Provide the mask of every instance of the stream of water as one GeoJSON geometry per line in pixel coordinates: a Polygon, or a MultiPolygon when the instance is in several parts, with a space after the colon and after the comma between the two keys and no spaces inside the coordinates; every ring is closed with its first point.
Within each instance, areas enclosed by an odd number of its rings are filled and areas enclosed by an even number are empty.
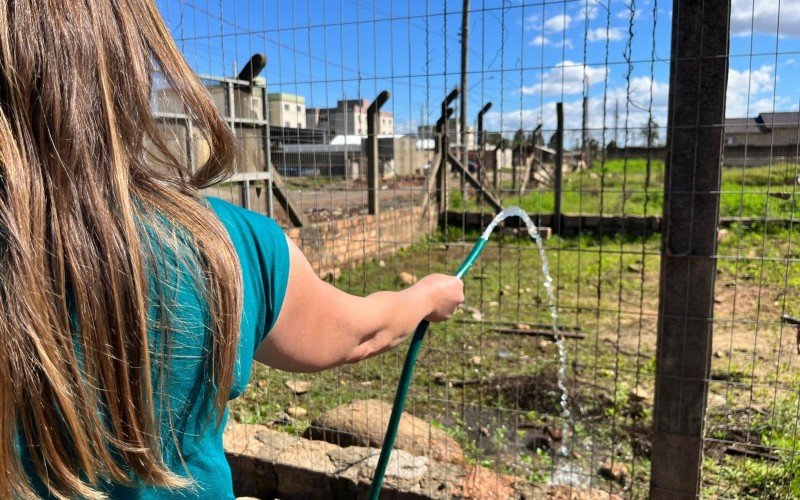
{"type": "Polygon", "coordinates": [[[536,242],[541,260],[544,277],[544,287],[547,294],[553,333],[558,350],[557,384],[561,394],[560,400],[561,408],[561,415],[563,419],[561,455],[566,457],[570,454],[566,445],[571,427],[572,416],[568,408],[568,392],[565,382],[567,362],[567,352],[558,325],[558,315],[553,280],[550,274],[549,263],[544,249],[542,237],[534,223],[525,211],[518,207],[513,206],[503,209],[489,224],[480,238],[487,240],[498,224],[509,217],[518,217],[525,223],[528,233],[536,242]]]}

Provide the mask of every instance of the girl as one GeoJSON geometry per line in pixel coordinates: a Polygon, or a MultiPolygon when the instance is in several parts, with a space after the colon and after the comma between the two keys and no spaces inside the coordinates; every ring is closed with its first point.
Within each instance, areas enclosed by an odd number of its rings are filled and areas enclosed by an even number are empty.
{"type": "Polygon", "coordinates": [[[434,274],[402,292],[380,292],[365,298],[350,296],[319,280],[299,250],[288,242],[273,220],[214,199],[204,199],[197,192],[229,175],[235,147],[230,132],[173,43],[152,0],[12,0],[0,7],[0,426],[0,497],[225,498],[234,494],[221,440],[228,400],[239,396],[247,383],[253,359],[282,370],[316,371],[359,361],[392,348],[409,335],[420,320],[440,321],[448,318],[463,299],[463,285],[457,278],[434,274]],[[151,93],[156,70],[165,77],[211,148],[208,160],[191,173],[171,155],[150,114],[151,93]]]}

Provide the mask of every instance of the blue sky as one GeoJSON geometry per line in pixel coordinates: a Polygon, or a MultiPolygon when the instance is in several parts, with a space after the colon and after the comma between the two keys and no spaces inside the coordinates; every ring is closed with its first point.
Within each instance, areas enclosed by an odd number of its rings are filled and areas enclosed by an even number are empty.
{"type": "MultiPolygon", "coordinates": [[[[200,73],[233,76],[253,52],[267,53],[267,74],[270,90],[304,95],[309,106],[331,106],[342,97],[371,99],[383,89],[393,94],[385,108],[394,112],[397,132],[413,130],[418,123],[436,121],[442,97],[460,80],[460,55],[461,1],[407,0],[226,0],[157,0],[172,33],[192,66],[200,73]]],[[[639,140],[637,131],[650,114],[662,125],[666,124],[672,2],[649,0],[559,1],[471,0],[468,115],[472,123],[483,102],[492,101],[493,107],[486,119],[487,128],[512,132],[520,127],[531,129],[541,121],[546,129],[554,128],[555,102],[564,101],[566,127],[580,127],[583,86],[588,86],[590,122],[598,138],[612,139],[614,123],[615,106],[619,103],[619,128],[629,128],[631,141],[639,140]]],[[[764,111],[797,109],[800,98],[800,0],[733,0],[728,116],[751,116],[764,111]]]]}

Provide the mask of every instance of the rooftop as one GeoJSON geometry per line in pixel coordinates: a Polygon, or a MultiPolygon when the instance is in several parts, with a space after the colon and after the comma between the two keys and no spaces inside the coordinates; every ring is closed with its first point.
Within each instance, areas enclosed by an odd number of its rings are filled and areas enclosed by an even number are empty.
{"type": "Polygon", "coordinates": [[[773,113],[760,113],[757,117],[751,118],[729,118],[725,120],[725,133],[734,134],[751,134],[770,133],[772,129],[800,128],[800,112],[775,112],[773,113]]]}
{"type": "Polygon", "coordinates": [[[279,101],[283,101],[301,104],[305,104],[305,97],[299,95],[280,92],[282,93],[268,93],[268,101],[273,102],[279,101]]]}

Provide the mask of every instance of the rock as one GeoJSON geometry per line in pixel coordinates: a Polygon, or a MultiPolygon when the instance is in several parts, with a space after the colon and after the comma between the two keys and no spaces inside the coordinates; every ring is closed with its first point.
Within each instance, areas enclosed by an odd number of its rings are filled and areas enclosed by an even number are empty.
{"type": "MultiPolygon", "coordinates": [[[[429,459],[422,456],[414,456],[402,450],[395,449],[391,452],[385,473],[386,477],[409,480],[418,478],[426,473],[428,469],[427,465],[429,459]]],[[[381,453],[377,451],[366,459],[367,468],[374,469],[377,465],[381,453]]]]}
{"type": "Polygon", "coordinates": [[[294,423],[294,421],[287,413],[283,412],[279,412],[276,416],[277,417],[273,420],[273,424],[283,426],[290,425],[294,423]]]}
{"type": "Polygon", "coordinates": [[[481,356],[476,356],[478,355],[471,357],[470,361],[473,365],[480,366],[482,362],[482,360],[481,356]]]}
{"type": "Polygon", "coordinates": [[[384,268],[386,265],[384,261],[382,260],[380,260],[378,264],[380,266],[378,267],[384,268]]]}
{"type": "Polygon", "coordinates": [[[512,354],[510,352],[506,351],[498,351],[496,354],[498,359],[503,360],[508,360],[512,358],[512,354]]]}
{"type": "Polygon", "coordinates": [[[412,285],[417,282],[417,277],[410,273],[406,272],[402,272],[398,274],[397,280],[400,285],[404,286],[408,286],[412,285]]]}
{"type": "Polygon", "coordinates": [[[532,329],[530,325],[526,323],[517,323],[515,326],[516,329],[521,330],[530,330],[532,329]]]}
{"type": "Polygon", "coordinates": [[[717,358],[724,358],[728,355],[724,352],[726,351],[719,350],[715,352],[714,353],[714,357],[717,358]]]}
{"type": "Polygon", "coordinates": [[[466,477],[460,478],[458,486],[447,498],[482,499],[499,499],[520,498],[514,491],[518,478],[500,473],[480,466],[470,467],[466,477]]]}
{"type": "Polygon", "coordinates": [[[480,427],[480,432],[482,436],[487,437],[491,434],[490,433],[487,427],[483,426],[480,427]]]}
{"type": "Polygon", "coordinates": [[[717,304],[722,304],[723,302],[723,300],[721,298],[717,297],[714,298],[714,303],[717,304]]]}
{"type": "Polygon", "coordinates": [[[525,287],[525,289],[524,289],[526,293],[530,293],[534,290],[530,287],[525,287]]]}
{"type": "Polygon", "coordinates": [[[285,382],[285,384],[294,394],[299,395],[306,394],[304,393],[308,392],[311,386],[310,382],[299,380],[294,379],[290,379],[285,382]]]}
{"type": "MultiPolygon", "coordinates": [[[[359,400],[333,408],[314,420],[306,432],[306,437],[335,443],[341,446],[369,446],[377,448],[381,446],[392,408],[390,404],[377,400],[359,400]]],[[[463,451],[459,444],[444,431],[431,425],[425,421],[404,412],[401,418],[395,448],[415,454],[428,456],[433,459],[457,463],[463,462],[463,451]]]]}
{"type": "Polygon", "coordinates": [[[633,272],[641,272],[642,268],[641,266],[633,263],[632,263],[627,266],[628,271],[633,272]]]}
{"type": "Polygon", "coordinates": [[[602,464],[599,470],[600,475],[605,478],[623,485],[628,481],[629,476],[629,472],[627,468],[624,464],[617,462],[607,462],[602,464]]]}
{"type": "Polygon", "coordinates": [[[491,301],[489,304],[489,307],[495,307],[499,306],[499,302],[495,301],[491,301]]]}
{"type": "Polygon", "coordinates": [[[293,405],[289,405],[291,406],[287,406],[285,410],[288,415],[295,418],[301,418],[305,417],[308,413],[306,409],[299,406],[293,405]]]}
{"type": "Polygon", "coordinates": [[[483,321],[483,315],[481,311],[476,309],[476,310],[471,311],[471,316],[473,320],[478,321],[483,321]]]}
{"type": "Polygon", "coordinates": [[[718,230],[718,240],[722,240],[727,237],[730,233],[730,231],[728,229],[722,228],[718,230]]]}
{"type": "Polygon", "coordinates": [[[510,294],[509,290],[504,289],[500,291],[500,295],[503,296],[508,296],[510,294]]]}
{"type": "Polygon", "coordinates": [[[543,352],[545,352],[549,347],[551,343],[545,340],[540,340],[538,343],[538,349],[543,352]]]}
{"type": "Polygon", "coordinates": [[[503,289],[507,291],[510,291],[511,287],[510,285],[504,285],[503,289]]]}

